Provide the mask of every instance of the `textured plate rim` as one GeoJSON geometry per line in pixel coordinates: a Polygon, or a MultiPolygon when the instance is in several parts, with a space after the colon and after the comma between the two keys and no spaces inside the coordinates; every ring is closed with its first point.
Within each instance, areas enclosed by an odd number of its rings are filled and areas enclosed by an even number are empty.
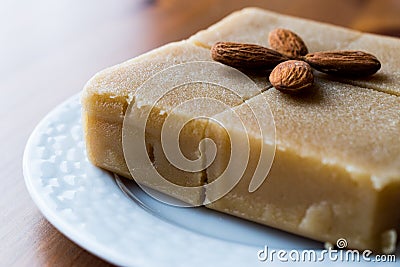
{"type": "Polygon", "coordinates": [[[98,257],[108,262],[118,265],[129,265],[131,262],[122,259],[113,253],[111,253],[101,245],[81,237],[80,238],[79,232],[67,223],[62,220],[43,200],[40,196],[39,192],[37,192],[32,182],[34,178],[31,176],[32,172],[30,170],[29,157],[32,152],[34,139],[39,133],[39,129],[44,126],[46,122],[54,113],[59,111],[62,108],[78,97],[80,100],[80,92],[68,98],[50,110],[40,121],[35,127],[29,137],[24,150],[22,163],[23,167],[23,174],[26,187],[34,203],[46,219],[59,231],[66,237],[81,247],[89,251],[98,257]]]}

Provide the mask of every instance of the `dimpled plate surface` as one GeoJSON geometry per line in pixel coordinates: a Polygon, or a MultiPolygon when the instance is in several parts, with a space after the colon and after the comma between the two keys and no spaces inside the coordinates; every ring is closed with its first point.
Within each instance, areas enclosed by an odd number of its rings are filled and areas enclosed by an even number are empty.
{"type": "MultiPolygon", "coordinates": [[[[220,266],[263,266],[273,263],[257,261],[257,252],[267,244],[270,248],[284,249],[321,248],[320,244],[276,230],[202,208],[179,208],[160,203],[148,196],[132,182],[123,182],[124,190],[130,190],[129,197],[121,190],[121,180],[115,180],[113,175],[92,165],[87,159],[81,122],[81,108],[79,95],[75,95],[49,113],[37,126],[28,140],[24,153],[23,166],[26,185],[32,198],[45,217],[61,232],[80,246],[109,262],[123,266],[209,266],[217,263],[220,266]]],[[[285,263],[274,261],[273,265],[285,263]]],[[[308,262],[300,265],[309,266],[308,262]]]]}

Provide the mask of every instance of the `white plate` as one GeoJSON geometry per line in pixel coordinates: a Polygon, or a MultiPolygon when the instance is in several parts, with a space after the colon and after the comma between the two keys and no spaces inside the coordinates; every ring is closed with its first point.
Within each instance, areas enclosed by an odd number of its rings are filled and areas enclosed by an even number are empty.
{"type": "MultiPolygon", "coordinates": [[[[240,266],[271,265],[271,262],[259,262],[257,253],[267,245],[270,250],[277,249],[291,250],[314,249],[319,250],[323,248],[322,244],[277,230],[203,208],[181,208],[169,206],[151,198],[132,182],[95,167],[89,163],[86,154],[81,123],[81,107],[78,95],[75,95],[48,114],[39,124],[30,137],[25,150],[23,162],[25,181],[28,189],[34,201],[46,218],[61,232],[80,246],[109,262],[125,266],[206,266],[210,265],[227,266],[240,266]]],[[[272,264],[281,263],[276,258],[272,264]]],[[[304,262],[300,265],[310,266],[304,262]]],[[[338,267],[344,264],[340,261],[338,267]]]]}

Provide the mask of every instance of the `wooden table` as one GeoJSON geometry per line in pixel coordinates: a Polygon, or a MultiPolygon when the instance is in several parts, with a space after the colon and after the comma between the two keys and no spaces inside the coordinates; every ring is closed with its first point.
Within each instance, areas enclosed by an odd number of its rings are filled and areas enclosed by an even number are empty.
{"type": "Polygon", "coordinates": [[[19,1],[3,1],[0,7],[0,75],[1,99],[0,112],[1,132],[0,177],[1,181],[0,194],[0,266],[93,266],[107,266],[107,263],[92,255],[71,242],[46,221],[32,201],[25,187],[22,172],[22,157],[25,144],[29,135],[38,121],[56,105],[70,96],[80,91],[84,84],[95,72],[140,54],[166,43],[188,37],[193,33],[208,26],[234,10],[247,6],[259,6],[284,13],[355,28],[362,30],[400,36],[400,0],[342,0],[314,0],[284,1],[280,0],[258,1],[206,0],[202,1],[174,0],[153,1],[149,0],[56,0],[41,0],[23,4],[19,1]]]}

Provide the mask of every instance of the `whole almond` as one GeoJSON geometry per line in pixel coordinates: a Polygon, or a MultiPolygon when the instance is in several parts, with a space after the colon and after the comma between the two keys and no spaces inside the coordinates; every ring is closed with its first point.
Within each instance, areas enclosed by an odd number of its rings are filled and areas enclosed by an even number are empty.
{"type": "Polygon", "coordinates": [[[289,59],[278,52],[268,48],[259,45],[251,44],[240,43],[226,42],[217,42],[211,49],[211,55],[214,60],[230,66],[236,68],[248,70],[266,70],[271,69],[281,62],[289,59]]]}
{"type": "Polygon", "coordinates": [[[374,56],[370,54],[360,51],[328,51],[326,52],[319,52],[308,54],[303,58],[304,60],[317,70],[328,74],[341,76],[345,76],[358,77],[367,76],[371,75],[375,73],[380,69],[381,65],[378,59],[374,56]]]}
{"type": "Polygon", "coordinates": [[[269,33],[269,42],[271,47],[275,50],[288,57],[293,59],[297,59],[301,56],[307,55],[308,50],[304,42],[298,35],[291,31],[286,29],[278,28],[269,33]]]}
{"type": "Polygon", "coordinates": [[[290,60],[279,64],[274,68],[270,74],[269,79],[272,85],[277,89],[285,93],[295,93],[300,91],[309,87],[313,84],[314,78],[311,68],[309,64],[303,61],[294,60],[290,60]]]}

